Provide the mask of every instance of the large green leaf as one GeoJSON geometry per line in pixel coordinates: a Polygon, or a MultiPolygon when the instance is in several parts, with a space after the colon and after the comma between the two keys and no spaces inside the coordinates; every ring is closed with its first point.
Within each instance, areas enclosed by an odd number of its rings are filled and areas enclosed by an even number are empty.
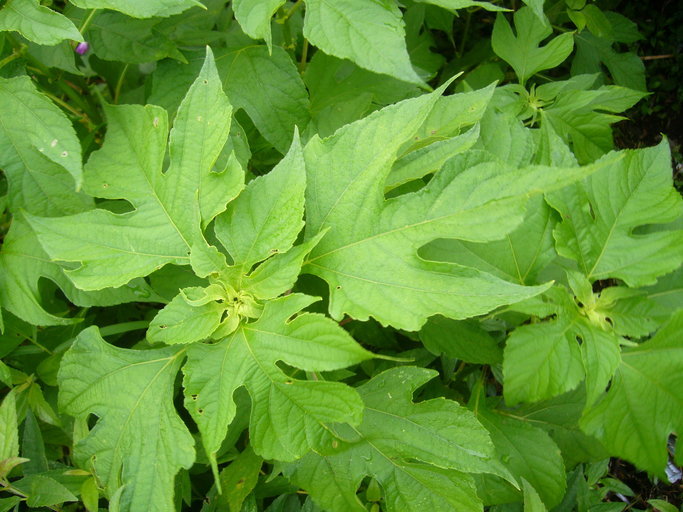
{"type": "Polygon", "coordinates": [[[329,55],[349,59],[361,67],[375,72],[389,75],[404,81],[421,84],[422,80],[412,67],[406,46],[404,25],[399,8],[392,2],[357,0],[306,0],[306,12],[304,24],[304,36],[313,44],[329,55]]]}
{"type": "Polygon", "coordinates": [[[602,400],[587,412],[581,422],[582,429],[598,438],[612,454],[626,459],[664,479],[665,475],[664,469],[667,463],[667,441],[670,434],[683,431],[683,397],[680,391],[683,387],[683,344],[680,339],[683,328],[683,312],[679,311],[648,341],[633,349],[624,351],[621,363],[618,367],[610,388],[602,400]]]}
{"type": "Polygon", "coordinates": [[[201,237],[201,228],[225,208],[228,201],[236,196],[242,185],[241,170],[228,167],[228,171],[214,172],[212,168],[226,141],[229,131],[231,107],[224,93],[213,62],[211,52],[207,48],[207,58],[201,72],[187,94],[178,112],[169,142],[170,165],[166,173],[162,171],[168,133],[166,111],[156,106],[121,105],[107,107],[109,126],[104,146],[92,155],[87,165],[86,190],[92,195],[108,199],[124,199],[133,205],[134,211],[121,214],[99,209],[77,215],[53,219],[30,216],[29,221],[51,259],[81,264],[78,268],[67,270],[69,276],[80,289],[92,290],[123,285],[133,278],[146,275],[168,263],[189,264],[190,249],[201,237]]]}
{"type": "Polygon", "coordinates": [[[264,137],[281,153],[285,153],[291,144],[295,126],[303,131],[309,120],[309,101],[305,87],[296,67],[288,53],[280,47],[272,48],[272,55],[264,45],[254,45],[239,48],[232,48],[217,54],[216,62],[228,96],[235,109],[242,108],[247,113],[264,137]]]}
{"type": "Polygon", "coordinates": [[[506,474],[493,455],[493,447],[487,433],[470,412],[451,401],[435,399],[417,403],[412,403],[412,395],[417,388],[434,377],[435,371],[416,367],[401,367],[385,371],[358,388],[365,405],[363,421],[358,427],[338,426],[338,431],[343,432],[347,442],[336,442],[323,454],[310,454],[285,470],[293,482],[307,490],[320,505],[329,510],[364,510],[356,498],[356,490],[366,474],[376,479],[384,489],[384,497],[389,511],[452,510],[481,510],[481,504],[474,491],[472,479],[467,473],[483,473],[506,474]]]}
{"type": "MultiPolygon", "coordinates": [[[[143,279],[137,278],[118,288],[109,288],[92,292],[84,292],[75,288],[61,267],[50,261],[23,217],[19,215],[14,218],[9,231],[5,237],[0,256],[0,305],[17,316],[35,325],[52,325],[67,324],[82,321],[79,319],[56,315],[45,310],[40,291],[39,282],[41,278],[48,278],[59,286],[71,302],[81,307],[98,306],[108,306],[128,302],[157,302],[161,300],[143,279]]],[[[67,313],[66,306],[63,313],[67,313]]]]}
{"type": "Polygon", "coordinates": [[[75,456],[86,469],[92,464],[109,497],[123,486],[120,502],[120,511],[173,511],[174,478],[179,469],[192,467],[195,455],[193,438],[173,406],[174,381],[183,358],[183,352],[172,347],[160,349],[139,351],[119,348],[106,344],[95,326],[82,331],[62,360],[59,372],[60,409],[80,419],[93,413],[100,419],[91,432],[75,446],[75,456]]]}
{"type": "Polygon", "coordinates": [[[568,57],[573,48],[573,34],[569,33],[562,34],[552,39],[544,46],[540,46],[541,42],[552,34],[552,28],[546,23],[541,23],[533,10],[529,7],[523,7],[514,13],[515,35],[509,23],[503,14],[498,14],[494,26],[491,41],[494,52],[513,67],[520,83],[524,84],[531,76],[540,71],[558,66],[568,57]]]}
{"type": "MultiPolygon", "coordinates": [[[[501,458],[505,466],[519,482],[525,480],[532,485],[548,508],[555,506],[561,501],[565,491],[565,467],[558,447],[544,431],[526,422],[521,421],[502,411],[479,409],[477,417],[488,431],[495,446],[497,456],[501,458]]],[[[514,500],[518,492],[509,484],[489,475],[478,476],[478,489],[486,503],[505,503],[514,500]]]]}
{"type": "Polygon", "coordinates": [[[40,4],[38,0],[9,0],[0,11],[0,31],[17,31],[29,40],[42,45],[54,45],[64,40],[83,41],[83,37],[73,23],[66,17],[40,4]]]}
{"type": "Polygon", "coordinates": [[[160,60],[166,57],[171,57],[184,62],[184,57],[170,37],[170,28],[164,29],[163,20],[158,18],[148,19],[132,19],[128,16],[117,12],[99,12],[93,19],[86,34],[92,47],[92,51],[101,59],[136,64],[160,60]]]}
{"type": "Polygon", "coordinates": [[[297,134],[289,152],[271,172],[250,182],[246,188],[236,200],[232,201],[225,212],[218,216],[215,227],[216,236],[232,257],[234,264],[239,266],[244,274],[255,264],[274,254],[287,252],[291,248],[303,226],[304,196],[306,181],[305,165],[301,146],[297,134]]]}
{"type": "Polygon", "coordinates": [[[450,159],[424,189],[389,200],[384,199],[384,182],[400,148],[421,130],[439,96],[439,91],[383,109],[341,129],[328,139],[311,138],[304,151],[307,169],[306,209],[307,213],[306,236],[310,237],[328,227],[330,231],[312,252],[303,270],[326,279],[330,287],[330,312],[334,318],[341,319],[345,313],[360,320],[373,316],[382,323],[416,331],[429,316],[439,313],[452,318],[463,318],[485,313],[500,305],[518,301],[541,292],[545,287],[525,287],[506,282],[489,274],[455,264],[429,261],[418,256],[417,249],[436,238],[453,238],[483,242],[502,238],[522,221],[528,196],[563,185],[591,172],[594,168],[553,169],[536,165],[513,170],[487,152],[469,151],[450,159]]]}
{"type": "Polygon", "coordinates": [[[362,406],[357,394],[353,389],[341,383],[308,381],[291,378],[275,364],[279,361],[306,371],[321,371],[339,369],[367,359],[373,355],[363,349],[336,323],[318,314],[306,313],[290,318],[316,299],[300,294],[291,294],[266,303],[263,312],[257,321],[243,324],[229,337],[216,344],[193,344],[188,350],[188,361],[184,368],[185,404],[199,428],[207,454],[212,458],[220,447],[236,411],[233,395],[236,389],[245,386],[252,398],[250,436],[255,452],[264,457],[282,460],[295,460],[311,449],[317,448],[328,432],[328,423],[345,422],[356,424],[360,421],[362,406]]]}
{"type": "Polygon", "coordinates": [[[683,211],[683,201],[672,185],[669,147],[665,140],[657,147],[622,152],[624,158],[611,164],[585,180],[548,196],[549,203],[559,211],[563,219],[554,232],[557,249],[561,255],[575,260],[586,277],[592,281],[600,279],[620,278],[632,287],[654,284],[657,278],[676,269],[683,261],[683,230],[660,229],[638,234],[640,226],[669,223],[677,219],[683,211]]]}
{"type": "Polygon", "coordinates": [[[39,92],[27,75],[8,79],[0,77],[0,164],[7,178],[9,187],[9,209],[16,213],[20,208],[37,215],[62,215],[78,212],[88,208],[92,204],[88,198],[75,192],[80,187],[82,179],[81,147],[75,132],[68,119],[49,99],[39,92]]]}

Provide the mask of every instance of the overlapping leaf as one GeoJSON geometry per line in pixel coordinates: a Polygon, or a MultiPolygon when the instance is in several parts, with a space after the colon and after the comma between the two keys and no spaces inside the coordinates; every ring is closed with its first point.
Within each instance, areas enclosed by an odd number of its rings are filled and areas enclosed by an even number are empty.
{"type": "Polygon", "coordinates": [[[310,454],[285,470],[293,482],[307,490],[320,505],[329,510],[365,510],[355,495],[359,484],[366,475],[372,476],[380,483],[385,493],[384,497],[389,511],[415,511],[426,510],[447,511],[461,508],[469,510],[482,509],[471,478],[467,473],[490,473],[506,475],[505,471],[493,457],[493,446],[486,431],[476,420],[472,413],[450,401],[437,399],[416,403],[411,401],[413,392],[435,375],[435,371],[413,367],[402,367],[389,370],[375,377],[358,389],[365,405],[362,423],[356,428],[345,426],[336,427],[350,441],[339,443],[335,440],[323,455],[310,454]]]}
{"type": "MultiPolygon", "coordinates": [[[[536,489],[547,507],[551,508],[561,501],[566,488],[564,464],[558,447],[545,432],[527,422],[521,421],[508,414],[480,408],[477,417],[488,431],[495,446],[497,456],[503,460],[505,466],[519,482],[526,480],[536,489]]],[[[506,503],[512,501],[518,492],[510,484],[490,475],[477,475],[477,487],[487,504],[506,503]]]]}
{"type": "Polygon", "coordinates": [[[60,407],[67,413],[80,418],[93,414],[100,418],[91,432],[75,446],[75,456],[85,468],[92,464],[109,497],[120,489],[120,511],[174,511],[174,478],[179,469],[192,467],[195,455],[193,438],[174,408],[173,402],[174,384],[177,372],[183,359],[183,352],[173,347],[152,350],[136,351],[113,347],[104,341],[96,328],[92,327],[82,332],[62,360],[59,373],[60,395],[60,407]]]}
{"type": "Polygon", "coordinates": [[[16,213],[20,208],[38,215],[61,215],[78,212],[88,208],[93,203],[86,197],[75,193],[82,181],[81,147],[75,132],[68,119],[48,98],[41,94],[27,76],[7,79],[0,77],[0,163],[7,177],[9,186],[9,209],[16,213]]]}
{"type": "Polygon", "coordinates": [[[439,313],[454,318],[463,318],[484,313],[502,304],[511,303],[541,292],[545,287],[524,287],[506,282],[489,274],[455,264],[429,261],[417,256],[417,249],[436,238],[452,238],[484,242],[502,238],[522,221],[525,203],[530,195],[561,186],[591,172],[594,168],[553,169],[539,166],[511,169],[488,153],[477,151],[466,152],[448,161],[423,190],[386,201],[383,196],[384,182],[399,149],[420,130],[438,98],[439,91],[383,109],[343,128],[327,139],[312,138],[304,150],[308,176],[306,198],[307,219],[306,234],[308,238],[329,226],[330,231],[312,252],[303,270],[324,278],[330,286],[330,313],[339,320],[346,313],[357,319],[377,318],[381,323],[416,331],[429,316],[439,313]]]}
{"type": "Polygon", "coordinates": [[[216,344],[194,344],[188,348],[188,361],[184,367],[185,404],[199,428],[207,454],[213,458],[226,434],[227,428],[236,411],[233,394],[237,388],[245,386],[252,398],[250,438],[256,452],[263,457],[287,461],[299,458],[311,449],[317,449],[328,433],[327,423],[346,422],[356,424],[360,421],[362,405],[356,392],[342,383],[299,380],[288,376],[275,364],[280,361],[305,371],[321,371],[343,368],[373,356],[363,349],[336,323],[318,314],[306,313],[290,318],[316,299],[300,294],[292,294],[266,303],[263,312],[257,321],[243,324],[230,336],[216,344]]]}
{"type": "Polygon", "coordinates": [[[17,31],[29,40],[39,44],[48,45],[54,45],[64,40],[83,41],[83,37],[73,23],[66,17],[40,4],[38,0],[8,0],[0,11],[0,31],[17,31]]]}
{"type": "Polygon", "coordinates": [[[526,310],[542,317],[552,314],[554,318],[544,322],[523,325],[512,332],[506,343],[503,368],[505,379],[504,395],[509,406],[521,401],[532,402],[550,398],[574,389],[585,379],[588,403],[592,403],[603,392],[619,362],[619,338],[608,325],[596,325],[597,320],[588,316],[594,312],[584,308],[578,308],[565,288],[557,286],[548,291],[544,297],[547,301],[542,308],[549,307],[546,312],[526,310]]]}
{"type": "Polygon", "coordinates": [[[209,49],[207,58],[200,74],[188,92],[179,110],[170,138],[170,168],[162,174],[167,135],[167,115],[163,109],[149,105],[144,107],[135,105],[111,106],[107,108],[109,127],[104,147],[92,155],[87,165],[86,189],[91,195],[109,199],[124,199],[133,205],[134,211],[121,214],[99,209],[73,216],[51,219],[30,216],[29,221],[51,259],[81,264],[78,268],[66,271],[79,288],[90,290],[123,285],[133,278],[146,275],[168,263],[188,264],[191,246],[201,238],[201,227],[223,210],[230,199],[237,195],[241,187],[242,175],[240,168],[230,168],[215,173],[212,168],[228,136],[231,108],[221,86],[209,49]]]}
{"type": "Polygon", "coordinates": [[[559,211],[563,219],[554,232],[557,250],[561,255],[576,260],[580,269],[590,281],[617,277],[632,287],[654,284],[657,278],[678,268],[683,261],[683,230],[658,229],[639,234],[639,228],[646,225],[669,223],[677,219],[683,211],[683,201],[672,185],[668,143],[664,141],[657,147],[623,152],[624,158],[611,164],[585,180],[548,196],[550,204],[559,211]]]}
{"type": "Polygon", "coordinates": [[[683,397],[680,392],[683,387],[683,344],[681,340],[683,329],[683,313],[679,311],[661,328],[653,338],[635,348],[623,352],[621,363],[617,369],[610,388],[602,400],[586,413],[581,422],[582,429],[600,440],[612,454],[624,458],[653,473],[665,478],[664,471],[667,461],[667,439],[671,433],[683,431],[683,397]]]}
{"type": "Polygon", "coordinates": [[[359,0],[307,0],[303,34],[310,42],[328,54],[341,58],[348,58],[361,67],[377,73],[387,74],[404,81],[421,84],[422,80],[412,67],[406,46],[404,25],[399,8],[394,2],[382,2],[359,0]]]}
{"type": "Polygon", "coordinates": [[[272,50],[272,37],[270,25],[272,16],[281,6],[285,4],[285,0],[235,0],[233,3],[233,8],[235,12],[235,17],[246,34],[255,39],[264,39],[269,49],[272,50]]]}

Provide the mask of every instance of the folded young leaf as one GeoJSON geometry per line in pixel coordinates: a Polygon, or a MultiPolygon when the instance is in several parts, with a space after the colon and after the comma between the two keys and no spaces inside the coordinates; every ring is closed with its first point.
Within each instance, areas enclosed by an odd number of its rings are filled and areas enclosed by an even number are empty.
{"type": "Polygon", "coordinates": [[[134,211],[121,214],[99,209],[72,216],[51,219],[29,216],[29,221],[46,251],[53,260],[81,263],[79,268],[65,271],[78,287],[85,290],[94,290],[123,285],[133,278],[144,276],[169,263],[184,265],[190,263],[190,249],[195,240],[202,240],[201,227],[211,221],[241,189],[243,176],[236,172],[214,172],[212,168],[228,137],[232,109],[224,93],[216,71],[211,51],[207,47],[207,57],[202,70],[180,106],[169,142],[170,168],[162,174],[167,135],[167,115],[163,109],[153,106],[124,105],[106,107],[109,126],[103,147],[92,155],[87,165],[85,188],[91,195],[108,199],[123,199],[133,204],[134,211]]]}
{"type": "Polygon", "coordinates": [[[487,433],[476,420],[472,413],[451,401],[438,399],[415,403],[411,401],[414,390],[435,376],[435,371],[413,367],[401,367],[385,371],[357,389],[366,404],[362,422],[358,427],[340,426],[335,427],[351,442],[334,442],[322,455],[310,454],[296,463],[287,466],[285,472],[293,482],[307,490],[320,505],[331,510],[363,510],[356,498],[357,489],[365,474],[374,477],[382,486],[389,511],[421,511],[427,507],[431,510],[446,511],[464,507],[468,510],[481,509],[481,503],[476,495],[471,477],[467,473],[492,473],[507,476],[506,472],[494,458],[492,445],[487,433]]]}
{"type": "Polygon", "coordinates": [[[75,446],[75,457],[83,467],[93,467],[109,498],[123,485],[119,510],[126,512],[145,510],[169,512],[175,510],[173,497],[175,475],[182,468],[191,468],[195,455],[193,438],[173,406],[174,381],[185,354],[174,347],[138,351],[114,347],[104,341],[95,326],[81,332],[62,360],[58,376],[60,389],[59,399],[60,407],[66,413],[81,419],[93,413],[100,419],[91,432],[75,446]]]}
{"type": "Polygon", "coordinates": [[[498,306],[518,301],[544,291],[548,286],[524,287],[510,283],[483,272],[455,264],[427,261],[416,254],[420,247],[438,238],[452,238],[484,242],[502,238],[522,221],[525,204],[531,195],[561,187],[593,172],[609,158],[593,167],[559,169],[539,166],[512,169],[488,153],[471,150],[449,160],[424,189],[386,201],[383,194],[385,180],[399,148],[421,128],[439,96],[437,92],[388,107],[337,131],[334,136],[323,140],[315,137],[307,144],[304,152],[307,169],[306,211],[307,215],[306,233],[307,239],[328,226],[330,231],[312,252],[304,266],[304,271],[320,276],[330,284],[330,314],[340,320],[345,312],[360,321],[372,316],[382,323],[409,330],[417,330],[429,316],[439,313],[457,319],[485,313],[498,306]]]}
{"type": "Polygon", "coordinates": [[[40,4],[38,0],[9,0],[0,11],[0,31],[17,31],[29,40],[42,45],[54,45],[64,40],[83,41],[83,37],[70,19],[40,4]]]}
{"type": "Polygon", "coordinates": [[[664,469],[667,463],[667,441],[670,434],[683,431],[683,397],[680,391],[683,387],[683,346],[680,335],[683,330],[683,312],[679,311],[648,341],[633,349],[624,351],[621,362],[617,369],[610,388],[601,400],[585,414],[581,421],[583,430],[599,439],[613,455],[624,458],[649,471],[665,479],[664,469]]]}
{"type": "Polygon", "coordinates": [[[621,152],[623,159],[615,161],[583,181],[548,195],[548,202],[561,214],[563,221],[555,228],[554,235],[558,254],[576,261],[584,275],[591,281],[617,277],[632,287],[654,284],[657,278],[678,268],[683,261],[683,230],[657,229],[641,234],[636,231],[643,226],[669,223],[679,218],[683,211],[683,201],[672,185],[669,145],[666,140],[655,147],[621,152]]]}
{"type": "Polygon", "coordinates": [[[266,303],[260,318],[254,322],[241,324],[233,334],[215,345],[195,344],[188,349],[188,361],[184,367],[185,404],[199,427],[206,453],[212,458],[220,447],[236,411],[233,394],[238,387],[245,386],[252,398],[250,437],[255,451],[263,457],[287,461],[298,459],[311,449],[316,448],[328,433],[327,423],[346,422],[358,424],[363,407],[355,390],[341,383],[292,379],[275,364],[279,361],[306,371],[324,371],[342,368],[372,357],[371,353],[362,348],[336,323],[318,314],[306,313],[290,318],[317,299],[299,294],[292,294],[266,303]]]}

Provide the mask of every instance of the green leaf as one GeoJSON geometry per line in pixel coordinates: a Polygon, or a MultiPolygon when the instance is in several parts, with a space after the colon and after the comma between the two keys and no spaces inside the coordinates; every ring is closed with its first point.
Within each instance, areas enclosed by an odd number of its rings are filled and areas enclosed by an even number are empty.
{"type": "Polygon", "coordinates": [[[115,12],[99,12],[93,19],[87,34],[93,52],[101,59],[112,61],[120,61],[133,64],[138,64],[155,61],[170,57],[185,62],[185,57],[177,48],[176,43],[171,38],[170,29],[164,29],[163,20],[158,18],[148,19],[132,19],[128,16],[115,12]]]}
{"type": "MultiPolygon", "coordinates": [[[[552,104],[540,110],[542,124],[550,124],[556,133],[562,137],[566,142],[571,143],[573,151],[579,163],[584,164],[594,161],[609,151],[613,149],[612,132],[610,126],[623,118],[612,114],[625,111],[644,97],[645,93],[617,86],[603,86],[595,90],[577,90],[571,87],[561,90],[552,104]]],[[[544,91],[540,86],[537,91],[544,91]]]]}
{"type": "Polygon", "coordinates": [[[40,4],[38,0],[8,0],[0,12],[0,31],[16,31],[29,40],[42,45],[55,45],[64,40],[83,41],[83,37],[73,23],[66,17],[40,4]]]}
{"type": "Polygon", "coordinates": [[[272,51],[271,19],[275,13],[281,6],[285,4],[285,0],[234,0],[233,7],[236,18],[245,33],[253,39],[264,39],[270,51],[272,51]]]}
{"type": "Polygon", "coordinates": [[[524,508],[524,512],[543,512],[548,511],[537,492],[529,482],[522,478],[523,482],[524,508]]]}
{"type": "Polygon", "coordinates": [[[611,329],[608,323],[599,317],[588,298],[578,297],[582,302],[581,308],[577,306],[564,287],[558,286],[545,293],[544,301],[551,309],[543,312],[540,316],[552,314],[554,318],[541,322],[535,322],[519,327],[513,331],[507,340],[503,368],[505,379],[504,396],[508,405],[514,405],[521,401],[532,402],[550,398],[574,389],[586,377],[587,404],[591,404],[605,389],[620,361],[619,350],[620,339],[611,329]]]}
{"type": "MultiPolygon", "coordinates": [[[[0,405],[0,435],[1,442],[0,445],[0,462],[12,458],[18,457],[19,453],[18,428],[15,391],[11,390],[3,399],[0,405]]],[[[3,479],[6,475],[0,475],[3,479]]]]}
{"type": "MultiPolygon", "coordinates": [[[[577,52],[572,62],[572,74],[603,72],[603,65],[607,68],[616,85],[640,91],[647,91],[644,63],[636,53],[630,52],[617,52],[613,47],[612,41],[584,31],[575,36],[577,52]]],[[[634,37],[627,37],[628,40],[634,37]]]]}
{"type": "Polygon", "coordinates": [[[227,210],[216,219],[215,230],[218,239],[232,257],[234,263],[246,274],[254,264],[263,260],[274,254],[286,252],[291,248],[303,226],[304,198],[306,183],[305,165],[298,134],[295,134],[290,150],[272,171],[251,181],[238,198],[229,204],[227,210]]]}
{"type": "Polygon", "coordinates": [[[494,338],[485,331],[476,320],[464,321],[457,321],[437,316],[429,319],[420,331],[420,339],[428,350],[437,355],[445,354],[450,357],[472,363],[493,365],[502,362],[502,352],[494,338]]]}
{"type": "Polygon", "coordinates": [[[665,224],[676,220],[683,211],[683,201],[672,185],[669,148],[666,140],[655,147],[622,152],[623,158],[612,163],[584,181],[549,195],[547,200],[564,218],[554,231],[558,253],[576,261],[580,269],[590,281],[617,277],[632,287],[653,284],[658,277],[674,270],[683,263],[683,230],[658,229],[642,234],[638,233],[638,227],[653,224],[665,224]]]}
{"type": "Polygon", "coordinates": [[[239,454],[235,460],[220,473],[220,482],[222,489],[222,493],[217,500],[219,505],[224,507],[227,505],[229,512],[240,512],[245,499],[252,491],[258,482],[259,472],[263,463],[263,459],[255,454],[250,445],[245,450],[239,454]]]}
{"type": "Polygon", "coordinates": [[[241,283],[243,289],[260,299],[269,299],[274,298],[290,290],[295,283],[301,271],[304,260],[327,232],[321,232],[316,237],[312,238],[301,244],[294,247],[283,254],[276,254],[261,264],[247,276],[243,277],[241,283]]]}
{"type": "Polygon", "coordinates": [[[63,485],[57,481],[46,476],[36,475],[31,479],[31,486],[29,495],[26,501],[27,505],[31,507],[47,507],[60,504],[69,501],[78,501],[77,497],[72,493],[63,485]]]}
{"type": "Polygon", "coordinates": [[[39,92],[28,76],[7,79],[0,77],[0,163],[8,179],[10,211],[17,212],[21,208],[29,212],[40,215],[63,215],[81,211],[91,204],[87,198],[76,194],[82,180],[81,147],[75,132],[68,119],[55,105],[39,92]]]}
{"type": "Polygon", "coordinates": [[[84,418],[91,414],[98,415],[99,421],[86,437],[76,444],[75,455],[81,465],[92,463],[109,497],[123,486],[120,502],[120,511],[148,510],[159,511],[175,511],[173,503],[174,477],[180,468],[191,468],[195,457],[193,438],[173,406],[174,381],[183,358],[183,352],[173,347],[140,351],[118,348],[104,342],[95,326],[81,332],[72,346],[62,359],[59,375],[59,404],[63,411],[78,418],[84,418]]]}
{"type": "Polygon", "coordinates": [[[213,301],[197,305],[188,303],[188,297],[201,290],[200,288],[188,288],[183,290],[167,305],[156,315],[150,324],[147,337],[152,342],[160,342],[168,344],[184,344],[208,338],[219,326],[225,307],[217,302],[213,301]]]}
{"type": "Polygon", "coordinates": [[[403,81],[419,84],[424,83],[412,67],[406,46],[404,25],[399,8],[392,2],[368,2],[364,0],[306,0],[306,11],[303,32],[308,41],[328,54],[336,57],[349,59],[359,66],[374,72],[389,75],[403,81]]]}
{"type": "MultiPolygon", "coordinates": [[[[512,475],[520,481],[526,480],[538,493],[546,507],[551,508],[560,502],[564,494],[566,485],[565,478],[565,469],[560,452],[557,446],[545,432],[525,422],[515,419],[507,414],[489,410],[479,409],[477,417],[488,431],[495,446],[496,452],[512,475]]],[[[479,481],[477,487],[486,494],[486,480],[481,486],[479,481]]],[[[505,501],[514,501],[515,491],[511,498],[505,501]]],[[[505,484],[512,493],[512,488],[509,484],[505,484]]],[[[493,478],[486,475],[487,479],[493,478]]]]}
{"type": "MultiPolygon", "coordinates": [[[[95,292],[84,292],[75,288],[62,269],[48,258],[21,214],[14,217],[10,230],[6,235],[0,256],[0,303],[2,307],[23,319],[35,325],[62,325],[80,322],[78,318],[69,318],[50,313],[45,310],[39,284],[42,277],[52,281],[60,287],[71,302],[81,307],[98,306],[109,306],[127,302],[160,302],[160,297],[154,293],[148,284],[143,279],[135,279],[120,288],[106,289],[95,292]]],[[[66,305],[63,313],[67,312],[66,305]]]]}
{"type": "Polygon", "coordinates": [[[524,85],[529,78],[540,71],[558,66],[569,56],[573,48],[573,34],[569,33],[562,34],[552,39],[544,46],[540,46],[540,43],[553,33],[549,24],[540,23],[534,10],[528,7],[523,7],[514,13],[516,36],[504,15],[498,13],[494,26],[491,41],[494,52],[501,58],[510,64],[515,71],[520,83],[524,85]]]}
{"type": "Polygon", "coordinates": [[[71,3],[83,9],[109,9],[117,11],[135,18],[166,17],[180,13],[192,7],[197,6],[205,7],[197,0],[147,0],[143,3],[136,0],[73,0],[71,3]]]}
{"type": "Polygon", "coordinates": [[[356,429],[339,425],[338,430],[345,432],[349,442],[339,444],[333,442],[331,451],[327,455],[309,454],[300,461],[287,467],[285,472],[293,482],[307,490],[318,504],[329,510],[364,510],[356,498],[356,490],[365,475],[374,477],[384,489],[384,497],[388,511],[449,510],[460,509],[481,510],[481,504],[475,493],[472,480],[465,472],[488,472],[505,474],[493,455],[492,446],[488,435],[470,412],[449,400],[435,399],[413,404],[412,395],[416,389],[436,375],[435,371],[413,367],[401,367],[385,371],[358,388],[365,404],[364,420],[356,429]]]}
{"type": "Polygon", "coordinates": [[[40,427],[36,418],[30,408],[26,412],[26,417],[24,421],[21,450],[22,457],[29,459],[22,467],[24,475],[37,474],[48,471],[48,461],[46,457],[45,448],[43,437],[40,427]]]}
{"type": "Polygon", "coordinates": [[[429,261],[418,256],[417,249],[436,238],[453,238],[483,242],[502,238],[522,221],[525,204],[529,196],[570,182],[584,174],[592,173],[594,168],[551,169],[539,166],[511,169],[491,155],[480,151],[469,151],[450,159],[423,189],[386,201],[384,197],[384,182],[399,149],[421,128],[438,97],[438,92],[405,101],[374,113],[366,118],[343,128],[327,139],[311,138],[304,151],[307,169],[306,210],[306,238],[310,237],[329,227],[330,231],[311,253],[303,270],[319,276],[329,283],[331,299],[329,309],[333,318],[341,319],[345,313],[360,321],[372,316],[382,323],[409,330],[418,330],[428,317],[438,313],[456,319],[483,314],[500,305],[515,302],[539,293],[548,286],[524,287],[508,283],[487,273],[455,264],[429,261]]]}
{"type": "Polygon", "coordinates": [[[170,166],[166,172],[162,173],[167,134],[167,116],[164,110],[155,106],[124,105],[106,107],[109,126],[103,147],[92,155],[86,167],[86,190],[92,195],[108,199],[124,199],[134,206],[134,211],[121,214],[99,209],[73,216],[51,219],[30,216],[29,220],[46,252],[55,260],[80,263],[80,267],[65,271],[79,288],[89,290],[120,286],[137,277],[144,276],[169,263],[181,265],[189,264],[190,250],[195,241],[202,239],[201,228],[212,220],[241,189],[242,175],[234,172],[214,172],[212,168],[227,139],[231,116],[231,107],[222,89],[213,61],[211,52],[207,47],[207,57],[201,72],[188,92],[178,112],[169,142],[170,166]]]}
{"type": "Polygon", "coordinates": [[[417,2],[431,4],[450,10],[454,10],[463,9],[471,7],[479,7],[489,11],[503,11],[507,10],[506,8],[489,3],[489,2],[473,0],[416,0],[417,2]]]}
{"type": "Polygon", "coordinates": [[[234,418],[236,410],[233,394],[239,387],[246,386],[252,399],[250,436],[255,452],[263,457],[281,460],[295,460],[317,446],[328,432],[327,423],[342,422],[359,423],[362,410],[360,400],[354,390],[341,383],[308,381],[291,378],[275,364],[279,361],[306,371],[327,371],[346,367],[372,357],[370,353],[363,349],[336,323],[318,314],[304,313],[289,319],[302,309],[314,302],[314,298],[299,294],[292,294],[266,303],[259,320],[251,323],[244,323],[229,337],[214,345],[196,344],[188,349],[188,361],[184,368],[185,404],[199,428],[207,455],[214,457],[224,438],[230,421],[234,418]]]}
{"type": "Polygon", "coordinates": [[[527,285],[537,284],[537,274],[556,257],[552,233],[558,217],[541,196],[529,200],[524,220],[517,229],[506,235],[504,239],[492,242],[478,243],[457,240],[439,239],[420,249],[420,253],[429,259],[454,263],[475,268],[511,282],[527,285]]]}
{"type": "Polygon", "coordinates": [[[271,55],[265,45],[233,48],[217,54],[216,62],[227,94],[236,109],[244,109],[264,137],[279,151],[284,154],[291,144],[295,126],[303,131],[309,120],[309,100],[304,84],[294,63],[287,52],[279,47],[274,47],[271,55]]]}
{"type": "Polygon", "coordinates": [[[630,350],[625,350],[609,390],[595,406],[588,410],[581,422],[582,428],[588,433],[595,436],[604,444],[611,454],[626,459],[664,479],[665,475],[664,469],[667,463],[667,440],[670,434],[683,429],[683,400],[679,391],[683,386],[683,348],[680,337],[683,327],[683,313],[679,311],[662,327],[652,339],[630,350]]]}

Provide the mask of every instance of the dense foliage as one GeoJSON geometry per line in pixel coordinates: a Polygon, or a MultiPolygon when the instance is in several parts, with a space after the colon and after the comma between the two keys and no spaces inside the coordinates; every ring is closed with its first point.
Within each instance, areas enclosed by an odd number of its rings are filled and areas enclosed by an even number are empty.
{"type": "Polygon", "coordinates": [[[683,200],[674,187],[667,139],[650,148],[614,150],[612,124],[647,95],[643,61],[628,48],[642,37],[635,23],[599,3],[583,0],[476,1],[472,0],[200,0],[7,0],[0,3],[0,143],[2,243],[0,254],[0,511],[26,509],[144,511],[479,511],[562,511],[679,510],[676,495],[642,495],[614,477],[609,459],[629,462],[664,486],[680,478],[683,450],[675,444],[683,429],[683,200]]]}

